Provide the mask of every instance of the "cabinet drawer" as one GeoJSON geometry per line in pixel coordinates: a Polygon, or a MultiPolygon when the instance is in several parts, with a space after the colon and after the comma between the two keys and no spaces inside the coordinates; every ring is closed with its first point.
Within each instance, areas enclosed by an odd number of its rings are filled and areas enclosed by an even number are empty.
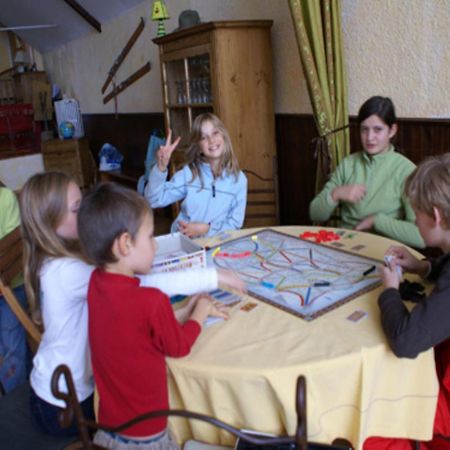
{"type": "Polygon", "coordinates": [[[83,180],[79,157],[75,151],[63,152],[57,151],[59,152],[51,152],[43,154],[43,158],[45,170],[50,171],[60,171],[65,173],[75,178],[77,182],[80,186],[83,186],[83,180]]]}
{"type": "Polygon", "coordinates": [[[55,170],[64,172],[71,176],[76,180],[80,187],[88,187],[95,179],[95,164],[90,153],[89,145],[86,138],[70,139],[65,140],[55,139],[48,141],[42,142],[42,153],[45,170],[55,170]]]}

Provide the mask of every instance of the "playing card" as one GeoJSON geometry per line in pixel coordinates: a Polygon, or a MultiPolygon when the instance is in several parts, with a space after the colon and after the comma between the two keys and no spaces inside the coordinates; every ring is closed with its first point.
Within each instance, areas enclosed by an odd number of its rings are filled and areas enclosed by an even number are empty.
{"type": "Polygon", "coordinates": [[[353,322],[358,322],[364,318],[367,317],[368,313],[366,311],[360,310],[356,310],[348,316],[347,319],[353,322]]]}
{"type": "Polygon", "coordinates": [[[258,306],[257,303],[253,302],[248,302],[239,309],[246,312],[252,311],[251,310],[258,306]]]}

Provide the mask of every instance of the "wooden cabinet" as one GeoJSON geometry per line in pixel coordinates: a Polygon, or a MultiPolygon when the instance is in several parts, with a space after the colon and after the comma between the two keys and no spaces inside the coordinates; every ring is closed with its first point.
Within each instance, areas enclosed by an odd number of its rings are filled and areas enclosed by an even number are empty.
{"type": "MultiPolygon", "coordinates": [[[[175,156],[176,160],[183,160],[183,152],[186,148],[193,119],[202,112],[213,112],[223,121],[230,135],[241,169],[250,169],[264,179],[276,179],[274,162],[276,155],[272,84],[272,57],[270,36],[271,21],[226,21],[205,23],[175,32],[153,40],[159,46],[165,121],[166,127],[171,128],[174,135],[183,137],[175,156]]],[[[276,188],[262,193],[260,200],[247,207],[246,227],[277,224],[277,207],[276,188]]],[[[264,182],[256,176],[249,179],[249,189],[265,190],[264,182]]]]}
{"type": "Polygon", "coordinates": [[[49,171],[54,170],[64,172],[75,178],[80,187],[87,187],[93,183],[95,179],[96,169],[95,163],[90,152],[88,141],[85,137],[78,139],[71,139],[63,140],[55,139],[43,142],[41,146],[45,170],[49,171]]]}

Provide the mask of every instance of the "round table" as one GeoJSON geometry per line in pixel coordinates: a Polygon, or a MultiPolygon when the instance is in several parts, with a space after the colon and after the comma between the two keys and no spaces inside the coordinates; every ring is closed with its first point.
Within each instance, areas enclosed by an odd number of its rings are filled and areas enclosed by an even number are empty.
{"type": "MultiPolygon", "coordinates": [[[[413,359],[397,358],[389,348],[381,327],[377,300],[382,288],[377,287],[309,322],[250,296],[244,296],[241,302],[232,308],[230,319],[204,329],[189,355],[178,359],[168,359],[170,400],[171,408],[184,409],[211,415],[236,427],[278,434],[294,434],[296,429],[295,388],[298,375],[303,374],[307,379],[308,440],[330,443],[337,436],[350,440],[356,448],[361,448],[363,442],[368,436],[405,437],[422,440],[431,439],[438,388],[432,349],[413,359]],[[347,318],[358,309],[365,312],[367,317],[355,322],[347,318]],[[242,306],[249,302],[258,305],[247,311],[242,306]]],[[[382,261],[386,249],[395,242],[376,235],[346,230],[328,229],[343,234],[338,241],[341,249],[382,261]]],[[[171,428],[180,443],[191,438],[217,444],[233,444],[233,437],[225,432],[202,422],[171,419],[171,428]]],[[[317,232],[320,228],[308,227],[276,227],[275,230],[297,237],[305,231],[317,232]]],[[[253,229],[230,232],[230,239],[257,232],[253,229]]],[[[217,237],[199,240],[202,245],[211,247],[220,243],[217,237]]],[[[337,245],[326,241],[323,245],[337,245]]]]}

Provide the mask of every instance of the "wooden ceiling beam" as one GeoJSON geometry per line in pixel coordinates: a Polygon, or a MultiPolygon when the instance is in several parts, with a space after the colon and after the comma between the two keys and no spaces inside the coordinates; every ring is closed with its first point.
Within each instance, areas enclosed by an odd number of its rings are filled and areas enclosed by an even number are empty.
{"type": "Polygon", "coordinates": [[[67,4],[71,7],[86,21],[94,28],[100,33],[101,33],[101,24],[90,14],[75,0],[64,0],[66,4],[67,4]]]}

